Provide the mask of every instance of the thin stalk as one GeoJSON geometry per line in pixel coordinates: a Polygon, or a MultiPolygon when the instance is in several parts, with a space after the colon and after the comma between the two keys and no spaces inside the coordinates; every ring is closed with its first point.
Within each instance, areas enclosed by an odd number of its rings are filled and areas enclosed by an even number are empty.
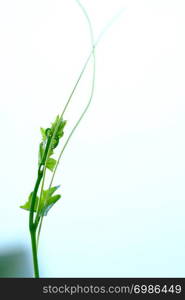
{"type": "Polygon", "coordinates": [[[38,257],[37,252],[36,237],[36,229],[32,229],[30,232],[31,236],[32,252],[33,260],[34,270],[34,274],[35,278],[39,278],[39,272],[38,257]]]}
{"type": "Polygon", "coordinates": [[[29,218],[29,228],[31,237],[32,251],[33,260],[34,270],[35,277],[39,278],[39,273],[38,258],[37,254],[36,237],[36,232],[38,224],[34,221],[34,216],[36,200],[39,187],[41,182],[43,178],[43,164],[44,166],[46,161],[47,155],[47,153],[49,149],[51,139],[49,138],[47,143],[45,151],[41,162],[39,166],[37,179],[32,196],[31,203],[29,218]]]}
{"type": "Polygon", "coordinates": [[[34,211],[36,200],[37,195],[38,191],[43,175],[43,170],[41,170],[41,166],[40,166],[38,171],[38,175],[36,183],[34,189],[32,196],[30,211],[29,218],[29,226],[30,232],[35,228],[34,219],[34,211]]]}
{"type": "Polygon", "coordinates": [[[92,49],[87,59],[80,75],[77,82],[67,103],[63,111],[62,116],[66,110],[66,109],[79,82],[92,56],[93,56],[94,61],[93,66],[93,76],[91,93],[88,104],[87,105],[82,113],[80,117],[71,131],[61,151],[54,170],[49,187],[49,189],[52,185],[59,163],[63,153],[69,142],[74,132],[80,123],[88,109],[91,103],[93,97],[95,84],[96,61],[95,58],[95,50],[100,41],[105,34],[106,32],[112,25],[121,15],[125,9],[121,9],[110,21],[104,29],[102,30],[97,39],[95,43],[94,41],[93,32],[91,22],[85,9],[80,2],[81,1],[76,0],[78,4],[81,8],[88,21],[91,34],[91,37],[92,49]]]}
{"type": "Polygon", "coordinates": [[[94,56],[94,36],[91,22],[89,17],[85,9],[79,0],[75,0],[82,11],[87,20],[90,32],[91,42],[92,50],[87,59],[82,69],[77,81],[76,80],[75,86],[74,86],[66,104],[61,114],[61,119],[62,119],[65,112],[70,102],[77,87],[84,73],[89,62],[93,53],[94,56]]]}
{"type": "MultiPolygon", "coordinates": [[[[99,41],[99,38],[96,43],[94,40],[94,36],[91,22],[89,17],[85,9],[79,0],[76,0],[87,20],[89,27],[91,39],[92,50],[87,60],[87,64],[90,59],[92,55],[93,57],[93,67],[92,84],[90,97],[88,102],[85,108],[80,117],[71,131],[61,151],[54,170],[49,187],[49,188],[51,187],[59,164],[64,151],[66,148],[72,136],[76,129],[79,125],[81,121],[86,113],[90,105],[94,94],[95,84],[96,63],[95,54],[95,48],[99,41]]],[[[86,63],[85,66],[86,68],[86,63]]]]}
{"type": "MultiPolygon", "coordinates": [[[[95,49],[105,34],[108,30],[115,22],[121,15],[125,10],[126,9],[123,9],[119,10],[117,14],[114,15],[114,16],[100,33],[96,41],[97,42],[94,42],[93,33],[91,24],[90,20],[86,11],[79,1],[77,0],[76,0],[79,6],[80,6],[88,21],[90,29],[92,46],[92,49],[90,53],[85,62],[81,72],[70,95],[62,112],[60,119],[63,119],[63,116],[67,109],[69,105],[79,83],[83,75],[92,56],[94,57],[94,61],[93,80],[91,94],[90,99],[86,107],[82,113],[81,116],[71,131],[62,149],[58,159],[49,185],[49,188],[51,188],[59,163],[64,151],[66,148],[74,132],[80,123],[82,119],[87,111],[90,105],[93,95],[94,91],[95,77],[95,49]]],[[[41,221],[37,219],[38,223],[40,221],[37,238],[37,246],[38,248],[39,239],[42,225],[43,221],[43,217],[42,216],[41,221]]]]}
{"type": "MultiPolygon", "coordinates": [[[[55,167],[50,183],[48,191],[51,188],[56,172],[57,169],[62,155],[66,147],[74,132],[80,123],[83,118],[89,107],[94,93],[95,79],[95,51],[94,38],[92,26],[90,19],[85,9],[82,5],[79,0],[76,0],[76,1],[86,18],[89,26],[91,40],[92,50],[89,55],[83,67],[71,93],[61,114],[60,119],[61,121],[63,118],[63,116],[69,104],[70,103],[74,93],[84,73],[91,58],[92,55],[93,57],[93,75],[91,93],[90,98],[86,106],[79,119],[76,123],[71,132],[60,154],[55,167]]],[[[37,238],[37,246],[38,248],[39,239],[42,225],[43,221],[43,217],[41,217],[41,220],[39,226],[37,238]]],[[[36,221],[37,223],[37,219],[36,217],[36,221]]],[[[45,179],[45,174],[44,177],[45,179]]]]}
{"type": "Polygon", "coordinates": [[[40,184],[43,176],[43,172],[40,167],[38,172],[38,176],[33,193],[32,198],[30,210],[29,221],[29,227],[31,238],[32,252],[34,271],[35,277],[39,278],[39,273],[38,260],[36,244],[36,227],[34,221],[34,210],[37,194],[39,187],[40,184]]]}

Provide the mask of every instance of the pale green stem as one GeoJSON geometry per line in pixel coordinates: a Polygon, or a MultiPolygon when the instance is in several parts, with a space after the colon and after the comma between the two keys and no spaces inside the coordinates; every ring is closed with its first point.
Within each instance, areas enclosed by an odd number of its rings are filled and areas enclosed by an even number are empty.
{"type": "MultiPolygon", "coordinates": [[[[92,27],[91,22],[87,13],[85,9],[80,2],[81,1],[76,0],[76,1],[81,9],[86,18],[87,19],[90,31],[91,41],[92,47],[92,51],[86,61],[78,79],[70,95],[61,115],[58,124],[59,124],[62,119],[65,112],[68,106],[77,87],[85,71],[89,61],[93,54],[94,60],[93,75],[93,79],[91,95],[90,99],[80,118],[79,119],[71,132],[64,146],[63,151],[67,145],[73,133],[78,126],[83,117],[88,109],[92,99],[94,91],[95,75],[95,56],[94,43],[94,39],[92,27]]],[[[39,215],[37,213],[36,222],[40,222],[37,238],[37,246],[38,248],[39,238],[43,220],[43,216],[42,216],[40,221],[39,215]]],[[[41,199],[44,187],[45,178],[46,174],[46,165],[45,163],[44,169],[42,185],[41,189],[40,198],[41,199]]],[[[49,190],[51,186],[62,154],[61,152],[55,168],[53,174],[49,188],[49,190]]],[[[58,126],[56,126],[56,129],[53,134],[52,138],[54,138],[56,131],[57,133],[58,126]]],[[[52,146],[52,139],[50,145],[52,146]]],[[[47,201],[47,196],[46,194],[46,200],[44,201],[47,201]]],[[[48,155],[47,157],[46,161],[47,163],[48,155]]]]}

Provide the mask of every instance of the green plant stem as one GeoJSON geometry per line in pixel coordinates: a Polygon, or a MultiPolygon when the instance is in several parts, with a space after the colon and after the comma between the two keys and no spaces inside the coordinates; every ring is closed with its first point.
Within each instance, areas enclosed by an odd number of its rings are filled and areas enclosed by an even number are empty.
{"type": "MultiPolygon", "coordinates": [[[[95,50],[100,41],[105,34],[106,32],[112,25],[121,15],[125,10],[126,9],[121,9],[110,21],[107,25],[101,32],[98,37],[96,41],[94,43],[94,39],[93,32],[91,22],[88,15],[86,11],[79,0],[75,0],[81,8],[84,14],[87,19],[89,26],[91,37],[92,50],[91,51],[85,63],[78,79],[67,102],[61,115],[61,119],[62,118],[67,108],[76,89],[82,77],[91,58],[92,56],[94,61],[93,66],[93,75],[91,93],[89,100],[85,108],[80,117],[71,131],[61,151],[50,182],[49,188],[51,187],[57,170],[59,164],[63,153],[69,142],[74,132],[80,123],[87,111],[91,103],[93,97],[95,84],[96,63],[95,58],[95,50]]],[[[39,230],[39,234],[41,229],[40,227],[39,230]]],[[[41,227],[42,223],[42,220],[40,226],[41,227]]]]}
{"type": "Polygon", "coordinates": [[[32,198],[30,210],[29,221],[29,228],[31,237],[32,251],[33,260],[34,272],[35,278],[38,278],[39,276],[39,271],[38,260],[36,242],[36,231],[37,227],[35,226],[34,219],[34,210],[37,194],[39,187],[40,184],[43,176],[43,172],[40,167],[38,172],[38,176],[33,193],[32,198]]]}
{"type": "Polygon", "coordinates": [[[32,196],[31,206],[30,208],[29,221],[29,225],[30,233],[34,228],[35,230],[34,215],[34,211],[36,199],[38,190],[43,176],[43,170],[41,170],[41,166],[40,166],[38,171],[38,175],[36,183],[34,189],[32,196]]]}
{"type": "MultiPolygon", "coordinates": [[[[61,114],[60,119],[61,121],[63,118],[63,116],[70,103],[74,93],[75,92],[84,73],[91,58],[92,55],[93,57],[93,75],[91,93],[89,100],[85,108],[80,117],[76,123],[68,137],[66,142],[63,147],[58,159],[50,182],[49,189],[51,188],[56,172],[57,169],[62,155],[66,147],[74,132],[80,123],[83,118],[89,107],[94,94],[95,78],[95,74],[96,70],[95,65],[95,45],[93,31],[91,22],[89,17],[85,9],[79,0],[75,0],[81,9],[87,20],[89,27],[91,39],[91,43],[92,49],[86,61],[74,86],[66,104],[61,114]]],[[[37,238],[37,246],[38,248],[39,239],[42,225],[43,221],[43,217],[41,217],[40,223],[39,226],[37,238]]],[[[38,223],[37,220],[37,216],[36,219],[36,223],[38,223]]],[[[45,179],[45,174],[44,177],[45,179]]]]}
{"type": "MultiPolygon", "coordinates": [[[[95,54],[95,48],[97,43],[95,43],[94,38],[94,36],[91,22],[89,17],[85,9],[79,0],[76,0],[87,20],[89,27],[91,39],[91,42],[92,50],[83,68],[79,78],[77,82],[77,86],[82,76],[91,57],[92,55],[93,59],[93,67],[92,84],[90,96],[89,100],[85,108],[80,117],[71,131],[62,149],[58,158],[57,163],[54,170],[49,187],[50,188],[51,187],[59,164],[64,151],[68,144],[72,136],[76,129],[79,125],[81,121],[86,113],[90,105],[94,94],[95,84],[96,63],[95,54]]],[[[65,111],[65,108],[62,114],[63,115],[65,111]]],[[[74,90],[75,92],[76,87],[75,85],[74,90]]],[[[69,102],[72,96],[71,96],[68,101],[69,102]]]]}
{"type": "Polygon", "coordinates": [[[29,218],[29,227],[31,238],[32,250],[33,262],[34,268],[34,272],[35,278],[38,278],[39,276],[39,271],[38,258],[37,251],[36,236],[36,232],[38,225],[39,222],[34,221],[34,215],[36,199],[39,188],[40,185],[43,178],[44,173],[43,166],[45,166],[49,149],[50,144],[51,142],[51,138],[48,138],[48,140],[44,154],[41,162],[39,166],[37,179],[35,185],[34,190],[32,196],[30,211],[29,218]]]}
{"type": "Polygon", "coordinates": [[[36,237],[36,227],[34,228],[30,231],[31,236],[32,252],[33,260],[34,270],[34,274],[35,278],[39,278],[39,272],[38,257],[37,252],[36,237]]]}
{"type": "MultiPolygon", "coordinates": [[[[49,156],[49,152],[50,152],[53,139],[53,137],[49,137],[47,143],[43,158],[41,163],[43,166],[43,178],[41,188],[40,195],[40,199],[41,199],[43,192],[45,180],[46,174],[46,164],[49,156]]],[[[36,221],[35,219],[35,224],[39,223],[39,219],[40,219],[38,214],[37,212],[36,221]]],[[[38,208],[39,206],[39,201],[38,203],[38,208]]]]}

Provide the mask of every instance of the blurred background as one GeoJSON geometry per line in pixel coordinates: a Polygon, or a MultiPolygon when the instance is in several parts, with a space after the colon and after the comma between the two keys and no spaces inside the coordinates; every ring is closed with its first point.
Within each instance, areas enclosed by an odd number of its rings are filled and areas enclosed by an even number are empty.
{"type": "MultiPolygon", "coordinates": [[[[97,47],[96,57],[97,61],[96,88],[91,107],[64,153],[55,182],[56,185],[61,184],[62,199],[53,207],[44,221],[40,241],[39,258],[42,277],[185,277],[185,271],[185,117],[185,45],[184,36],[185,20],[184,16],[185,4],[183,0],[81,0],[91,18],[96,39],[101,31],[118,12],[123,9],[123,13],[109,29],[97,47]]],[[[2,0],[0,4],[0,116],[1,137],[0,160],[1,169],[0,176],[1,187],[0,214],[0,277],[32,277],[32,262],[28,224],[28,213],[18,207],[26,201],[34,185],[37,169],[38,146],[41,138],[39,127],[48,127],[57,114],[61,112],[72,89],[91,48],[88,24],[75,0],[23,0],[2,0]]],[[[89,97],[92,77],[92,62],[91,62],[65,116],[68,121],[65,133],[66,137],[89,97]]]]}

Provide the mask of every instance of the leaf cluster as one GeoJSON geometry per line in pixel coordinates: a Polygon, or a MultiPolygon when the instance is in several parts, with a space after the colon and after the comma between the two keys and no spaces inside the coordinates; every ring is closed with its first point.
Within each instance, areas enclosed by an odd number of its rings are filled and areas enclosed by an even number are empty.
{"type": "MultiPolygon", "coordinates": [[[[37,212],[39,216],[39,217],[46,216],[48,212],[51,208],[61,197],[61,195],[57,194],[58,195],[53,195],[55,192],[60,186],[56,186],[47,190],[43,190],[42,197],[41,195],[40,201],[38,196],[37,195],[34,208],[34,212],[37,212]]],[[[20,206],[22,208],[26,210],[30,211],[32,199],[33,192],[31,192],[28,198],[28,200],[24,205],[20,206]]]]}
{"type": "MultiPolygon", "coordinates": [[[[57,116],[55,120],[51,125],[50,128],[40,128],[42,140],[39,146],[39,155],[38,162],[39,170],[43,166],[53,172],[58,161],[52,157],[54,153],[54,149],[59,145],[60,140],[64,134],[64,129],[66,122],[61,117],[57,116]]],[[[26,210],[31,211],[31,207],[32,201],[34,201],[34,207],[33,211],[36,212],[38,217],[46,216],[48,212],[51,208],[61,197],[59,194],[55,195],[54,194],[59,187],[60,186],[50,187],[50,188],[46,190],[42,190],[40,197],[36,196],[37,197],[33,200],[33,192],[31,192],[26,203],[20,207],[26,210]]]]}
{"type": "Polygon", "coordinates": [[[39,146],[39,158],[38,163],[40,166],[43,162],[44,155],[46,150],[46,147],[49,141],[51,142],[51,146],[45,163],[47,169],[48,169],[51,171],[53,171],[56,165],[57,161],[53,158],[51,157],[54,153],[54,149],[58,146],[60,139],[63,137],[64,133],[64,128],[66,124],[66,121],[57,116],[54,122],[52,123],[50,128],[45,128],[47,129],[41,128],[40,129],[42,137],[42,140],[39,146]]]}

